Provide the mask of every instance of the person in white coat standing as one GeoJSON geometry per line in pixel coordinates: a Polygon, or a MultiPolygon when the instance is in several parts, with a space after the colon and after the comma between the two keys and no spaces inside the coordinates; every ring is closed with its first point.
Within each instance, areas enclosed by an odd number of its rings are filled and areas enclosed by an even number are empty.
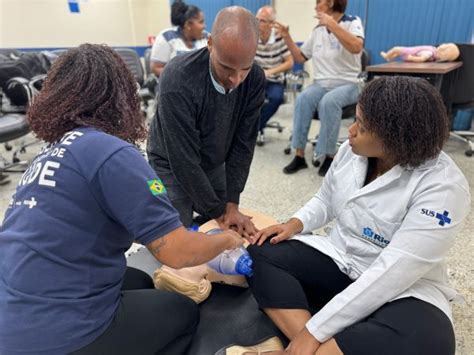
{"type": "Polygon", "coordinates": [[[455,342],[449,302],[458,295],[448,284],[444,260],[470,208],[469,186],[462,172],[441,149],[449,134],[446,111],[439,93],[425,80],[407,77],[383,77],[369,83],[362,93],[358,103],[355,121],[349,130],[349,141],[342,145],[317,194],[287,222],[263,229],[253,237],[249,251],[254,261],[254,276],[247,279],[259,306],[291,341],[285,354],[342,354],[346,355],[405,354],[455,354],[455,342]],[[309,234],[332,220],[334,224],[327,236],[309,234]]]}

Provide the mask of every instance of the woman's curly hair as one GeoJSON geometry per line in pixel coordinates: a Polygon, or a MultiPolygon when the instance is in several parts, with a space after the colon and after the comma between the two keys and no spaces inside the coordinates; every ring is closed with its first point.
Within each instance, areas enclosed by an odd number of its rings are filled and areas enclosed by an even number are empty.
{"type": "Polygon", "coordinates": [[[140,109],[137,83],[132,74],[125,63],[115,51],[105,45],[82,44],[78,47],[70,49],[59,57],[53,64],[48,73],[42,89],[28,110],[28,120],[31,128],[38,138],[50,143],[56,142],[67,132],[79,127],[93,127],[120,138],[134,145],[146,138],[146,131],[144,119],[140,109]]]}
{"type": "Polygon", "coordinates": [[[364,123],[365,128],[380,138],[383,142],[385,153],[393,159],[398,165],[416,167],[428,160],[437,156],[440,152],[449,135],[449,122],[445,106],[439,92],[424,79],[402,76],[386,76],[369,82],[361,93],[358,104],[364,123]]]}

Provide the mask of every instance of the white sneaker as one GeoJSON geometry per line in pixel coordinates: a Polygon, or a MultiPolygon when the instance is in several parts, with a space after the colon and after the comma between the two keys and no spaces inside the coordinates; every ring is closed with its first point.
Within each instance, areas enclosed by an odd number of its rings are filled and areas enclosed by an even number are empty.
{"type": "Polygon", "coordinates": [[[257,137],[257,141],[256,142],[257,146],[263,146],[265,143],[265,138],[263,133],[259,132],[257,137]]]}

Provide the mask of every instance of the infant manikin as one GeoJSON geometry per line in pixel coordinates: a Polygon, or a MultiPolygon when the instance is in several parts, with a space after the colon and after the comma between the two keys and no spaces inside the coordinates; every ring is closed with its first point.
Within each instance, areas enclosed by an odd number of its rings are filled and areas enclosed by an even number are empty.
{"type": "Polygon", "coordinates": [[[459,56],[459,48],[453,43],[445,43],[447,44],[442,44],[437,47],[427,45],[410,47],[401,47],[397,46],[392,48],[387,52],[381,52],[380,54],[385,60],[390,61],[400,57],[403,61],[414,62],[425,62],[434,61],[443,62],[456,60],[459,56]]]}

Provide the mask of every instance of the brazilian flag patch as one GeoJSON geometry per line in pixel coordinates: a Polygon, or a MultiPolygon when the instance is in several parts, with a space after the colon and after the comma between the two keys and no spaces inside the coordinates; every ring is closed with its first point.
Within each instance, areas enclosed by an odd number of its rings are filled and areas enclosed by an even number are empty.
{"type": "Polygon", "coordinates": [[[166,189],[163,183],[160,179],[152,179],[154,180],[149,180],[147,181],[149,189],[153,196],[157,196],[166,193],[166,189]]]}

